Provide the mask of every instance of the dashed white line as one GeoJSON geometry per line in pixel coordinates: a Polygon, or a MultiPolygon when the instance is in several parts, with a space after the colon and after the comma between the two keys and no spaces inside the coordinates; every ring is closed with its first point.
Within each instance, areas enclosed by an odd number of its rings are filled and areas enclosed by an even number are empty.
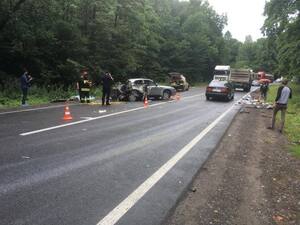
{"type": "MultiPolygon", "coordinates": [[[[90,117],[86,119],[78,121],[60,125],[55,126],[37,130],[23,133],[19,134],[22,136],[26,136],[43,132],[61,128],[70,126],[84,123],[100,119],[118,115],[127,113],[144,109],[144,107],[140,107],[136,108],[119,112],[108,114],[96,117],[90,117]]],[[[161,105],[163,105],[169,102],[173,102],[173,100],[165,102],[163,102],[149,105],[148,107],[155,107],[161,105]]],[[[197,97],[202,95],[193,95],[195,96],[191,96],[184,98],[182,99],[184,99],[192,97],[197,97]]]]}

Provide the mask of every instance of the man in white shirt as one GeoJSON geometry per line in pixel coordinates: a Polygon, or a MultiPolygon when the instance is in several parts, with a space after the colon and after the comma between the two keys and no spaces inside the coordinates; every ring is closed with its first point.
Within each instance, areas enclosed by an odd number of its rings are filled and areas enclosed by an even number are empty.
{"type": "Polygon", "coordinates": [[[273,112],[272,120],[272,124],[271,127],[267,127],[270,129],[274,129],[275,126],[276,116],[279,110],[280,112],[281,110],[281,121],[279,131],[282,132],[283,130],[285,120],[285,116],[287,108],[288,100],[290,98],[292,98],[292,90],[287,86],[288,82],[286,79],[282,81],[282,86],[279,87],[277,92],[277,96],[275,100],[275,106],[273,112]]]}

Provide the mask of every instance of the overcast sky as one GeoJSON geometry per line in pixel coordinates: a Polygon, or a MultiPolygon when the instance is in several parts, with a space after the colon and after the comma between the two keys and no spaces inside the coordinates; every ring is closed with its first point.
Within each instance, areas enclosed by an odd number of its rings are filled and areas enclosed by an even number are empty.
{"type": "Polygon", "coordinates": [[[262,37],[260,29],[263,25],[264,21],[263,12],[264,10],[265,0],[207,0],[213,7],[219,15],[220,14],[227,13],[228,21],[228,26],[224,29],[230,31],[233,37],[243,42],[246,35],[251,35],[254,41],[255,40],[262,37]]]}

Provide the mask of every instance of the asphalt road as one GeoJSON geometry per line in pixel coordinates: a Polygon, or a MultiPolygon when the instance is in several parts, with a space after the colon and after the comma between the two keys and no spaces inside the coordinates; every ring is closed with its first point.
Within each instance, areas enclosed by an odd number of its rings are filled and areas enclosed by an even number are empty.
{"type": "Polygon", "coordinates": [[[182,94],[180,101],[151,101],[148,108],[144,108],[142,102],[114,104],[108,107],[97,105],[70,105],[73,120],[68,122],[63,121],[63,106],[10,112],[0,112],[0,225],[101,225],[108,224],[137,225],[153,225],[162,224],[168,213],[178,200],[201,166],[213,151],[239,108],[233,103],[246,93],[236,92],[235,101],[228,102],[216,101],[205,101],[204,89],[196,88],[182,94]]]}

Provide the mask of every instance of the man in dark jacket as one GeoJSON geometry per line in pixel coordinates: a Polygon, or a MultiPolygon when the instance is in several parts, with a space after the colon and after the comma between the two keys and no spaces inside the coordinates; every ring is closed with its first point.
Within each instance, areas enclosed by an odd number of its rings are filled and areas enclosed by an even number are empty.
{"type": "Polygon", "coordinates": [[[282,132],[283,130],[284,125],[285,121],[285,114],[287,109],[288,99],[291,98],[292,98],[292,90],[287,86],[288,82],[286,79],[282,81],[282,86],[279,87],[277,92],[277,96],[275,100],[275,105],[273,111],[272,122],[271,127],[267,127],[270,129],[274,129],[276,120],[276,116],[279,110],[280,112],[281,110],[281,121],[279,131],[282,132]]]}
{"type": "Polygon", "coordinates": [[[103,106],[106,102],[106,105],[110,105],[109,99],[110,100],[111,87],[113,83],[114,79],[113,78],[109,72],[106,72],[102,78],[102,104],[103,106]]]}
{"type": "Polygon", "coordinates": [[[269,89],[269,85],[268,82],[265,82],[261,84],[260,89],[261,94],[261,98],[265,101],[267,100],[267,93],[269,89]]]}
{"type": "Polygon", "coordinates": [[[30,86],[30,81],[31,83],[32,78],[29,74],[26,68],[25,71],[23,74],[20,79],[22,94],[22,106],[27,106],[28,104],[26,102],[27,98],[28,90],[30,86]]]}

